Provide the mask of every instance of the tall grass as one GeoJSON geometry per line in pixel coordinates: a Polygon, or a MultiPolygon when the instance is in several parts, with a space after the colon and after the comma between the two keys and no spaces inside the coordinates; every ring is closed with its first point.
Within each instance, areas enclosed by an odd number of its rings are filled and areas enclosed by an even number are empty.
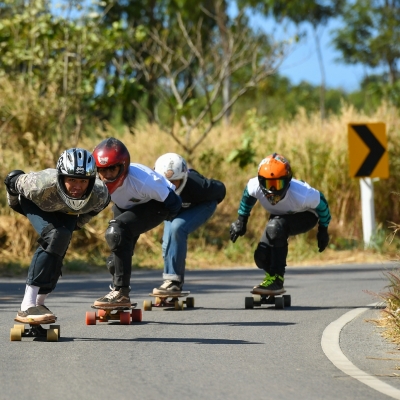
{"type": "MultiPolygon", "coordinates": [[[[268,218],[266,213],[258,204],[253,210],[246,235],[233,244],[229,241],[229,225],[237,218],[237,211],[243,190],[248,180],[256,175],[258,162],[273,151],[285,155],[290,161],[296,178],[302,179],[323,192],[330,205],[332,220],[330,227],[331,239],[330,249],[321,254],[317,252],[316,230],[290,240],[288,265],[313,260],[318,263],[335,262],[340,254],[346,253],[350,262],[356,251],[363,251],[359,181],[348,176],[347,123],[384,121],[387,125],[390,166],[390,179],[375,182],[375,194],[376,216],[379,228],[375,236],[376,248],[364,253],[383,252],[387,258],[394,256],[399,246],[396,238],[389,244],[386,240],[388,223],[399,220],[398,184],[396,177],[400,176],[400,120],[397,110],[383,104],[373,115],[365,115],[343,104],[341,116],[331,116],[321,124],[319,113],[307,117],[306,112],[300,112],[294,119],[271,125],[251,111],[244,115],[241,122],[228,127],[218,126],[211,131],[208,137],[191,159],[190,166],[208,177],[222,180],[228,189],[226,199],[219,205],[215,214],[208,222],[191,236],[189,241],[188,268],[211,266],[253,265],[253,252],[268,218]],[[241,148],[244,138],[255,156],[243,168],[227,160],[232,151],[241,148]]],[[[24,107],[21,99],[17,111],[12,110],[12,93],[8,93],[8,98],[2,98],[0,84],[0,106],[9,110],[8,115],[3,113],[0,122],[0,173],[3,178],[11,169],[22,169],[26,172],[54,166],[61,149],[78,146],[92,150],[104,137],[115,136],[122,140],[129,149],[132,161],[153,167],[155,160],[164,152],[176,152],[186,156],[172,139],[154,125],[142,125],[133,136],[129,127],[109,127],[105,130],[93,129],[81,139],[73,135],[67,138],[54,133],[59,140],[51,139],[52,129],[46,123],[46,112],[41,112],[52,106],[53,98],[43,99],[40,107],[24,107]]],[[[28,264],[38,238],[26,218],[11,211],[6,204],[6,193],[4,187],[0,187],[0,252],[2,265],[28,264]]],[[[70,264],[82,263],[96,265],[103,265],[108,252],[104,239],[104,232],[111,215],[109,207],[82,230],[75,233],[66,260],[70,264]]],[[[134,259],[135,266],[146,267],[162,267],[161,246],[162,226],[140,236],[134,259]]],[[[21,92],[14,97],[21,98],[21,92]]]]}

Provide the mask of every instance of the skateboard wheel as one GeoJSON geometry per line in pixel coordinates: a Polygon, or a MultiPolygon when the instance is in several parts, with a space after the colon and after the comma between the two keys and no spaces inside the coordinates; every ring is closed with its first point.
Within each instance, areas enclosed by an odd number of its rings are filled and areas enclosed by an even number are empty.
{"type": "Polygon", "coordinates": [[[189,308],[194,308],[195,302],[194,298],[192,297],[187,297],[186,302],[186,307],[189,308]]]}
{"type": "Polygon", "coordinates": [[[151,311],[152,309],[152,305],[151,301],[147,300],[144,300],[143,305],[143,310],[146,311],[151,311]]]}
{"type": "Polygon", "coordinates": [[[254,303],[260,303],[261,305],[261,299],[262,299],[261,295],[257,294],[256,294],[252,296],[253,298],[254,303]]]}
{"type": "Polygon", "coordinates": [[[86,325],[96,325],[96,312],[86,312],[86,325]]]}
{"type": "Polygon", "coordinates": [[[107,311],[105,310],[99,309],[101,310],[98,310],[99,323],[100,322],[108,322],[107,313],[107,311]]]}
{"type": "Polygon", "coordinates": [[[10,341],[21,341],[22,336],[22,332],[20,328],[18,327],[19,328],[13,327],[15,328],[11,328],[10,333],[10,341]]]}
{"type": "Polygon", "coordinates": [[[60,334],[60,325],[50,325],[49,328],[52,329],[57,330],[58,332],[58,337],[59,339],[61,335],[60,334]]]}
{"type": "Polygon", "coordinates": [[[25,325],[23,324],[14,324],[14,328],[22,330],[21,331],[21,333],[24,333],[25,331],[25,325]]]}
{"type": "Polygon", "coordinates": [[[160,305],[162,303],[162,299],[160,297],[156,297],[155,300],[155,305],[160,305]]]}
{"type": "Polygon", "coordinates": [[[140,309],[134,309],[133,311],[132,309],[131,316],[132,322],[141,322],[142,320],[142,310],[140,309]]]}
{"type": "Polygon", "coordinates": [[[57,342],[59,338],[59,331],[58,329],[54,329],[50,328],[48,329],[47,330],[47,341],[50,342],[57,342]]]}
{"type": "Polygon", "coordinates": [[[284,307],[290,307],[291,305],[291,296],[289,295],[283,295],[284,303],[284,307]]]}
{"type": "Polygon", "coordinates": [[[120,324],[127,325],[129,325],[131,321],[131,314],[127,312],[125,312],[121,311],[119,316],[120,318],[120,324]]]}
{"type": "Polygon", "coordinates": [[[275,297],[275,308],[278,309],[284,309],[284,298],[282,297],[275,297]]]}
{"type": "Polygon", "coordinates": [[[183,301],[175,301],[175,302],[174,306],[175,310],[183,310],[183,303],[184,305],[183,301]]]}
{"type": "Polygon", "coordinates": [[[254,301],[253,297],[245,297],[245,309],[253,309],[254,305],[254,301]]]}

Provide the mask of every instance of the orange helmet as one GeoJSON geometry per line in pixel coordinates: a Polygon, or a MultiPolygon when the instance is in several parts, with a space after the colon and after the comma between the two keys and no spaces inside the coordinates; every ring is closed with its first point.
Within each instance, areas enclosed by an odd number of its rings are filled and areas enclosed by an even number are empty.
{"type": "Polygon", "coordinates": [[[281,155],[275,153],[263,159],[259,165],[258,172],[258,178],[260,187],[262,191],[272,205],[276,204],[283,199],[289,187],[292,176],[291,168],[289,162],[281,155]]]}

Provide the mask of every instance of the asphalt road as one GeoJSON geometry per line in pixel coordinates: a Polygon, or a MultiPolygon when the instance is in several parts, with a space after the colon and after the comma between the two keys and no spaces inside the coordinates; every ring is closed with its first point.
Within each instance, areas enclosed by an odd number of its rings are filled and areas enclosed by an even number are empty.
{"type": "MultiPolygon", "coordinates": [[[[57,323],[61,325],[61,336],[59,342],[49,342],[35,338],[22,338],[21,342],[9,341],[10,329],[14,324],[13,319],[22,299],[25,286],[24,280],[0,279],[0,321],[2,344],[0,352],[0,399],[125,399],[244,399],[255,398],[278,399],[348,399],[379,400],[387,397],[343,373],[328,360],[321,348],[321,336],[328,325],[350,310],[370,304],[376,300],[369,292],[380,292],[388,282],[382,273],[389,265],[344,265],[324,267],[287,267],[285,287],[293,305],[282,310],[269,306],[251,309],[244,309],[244,300],[253,286],[262,280],[263,274],[257,269],[240,269],[216,271],[187,271],[185,288],[195,299],[195,308],[181,311],[159,308],[143,312],[143,322],[124,325],[115,322],[86,326],[85,321],[86,311],[94,311],[89,307],[95,299],[108,292],[109,275],[63,277],[46,303],[58,317],[57,323]]],[[[133,271],[131,299],[138,302],[141,307],[149,292],[161,283],[161,271],[133,271]]]]}

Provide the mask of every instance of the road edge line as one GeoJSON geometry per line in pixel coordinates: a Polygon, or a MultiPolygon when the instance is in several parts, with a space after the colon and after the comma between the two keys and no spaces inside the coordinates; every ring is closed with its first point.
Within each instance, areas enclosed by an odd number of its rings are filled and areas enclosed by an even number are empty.
{"type": "Polygon", "coordinates": [[[358,368],[344,355],[340,347],[340,333],[344,326],[358,316],[372,307],[373,307],[380,303],[374,303],[364,307],[358,308],[350,311],[328,325],[323,332],[321,340],[321,346],[326,356],[339,370],[373,389],[393,398],[400,400],[400,390],[386,383],[358,368]]]}

